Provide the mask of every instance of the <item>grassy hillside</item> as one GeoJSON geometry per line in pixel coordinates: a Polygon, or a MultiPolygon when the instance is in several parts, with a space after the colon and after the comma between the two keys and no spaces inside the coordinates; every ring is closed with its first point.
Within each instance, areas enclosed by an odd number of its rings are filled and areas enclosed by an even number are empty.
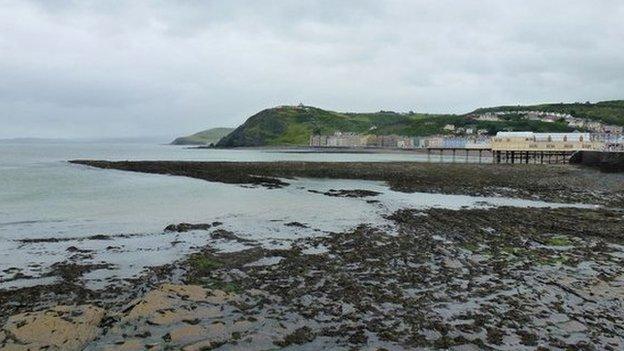
{"type": "Polygon", "coordinates": [[[525,111],[527,110],[562,113],[567,113],[576,117],[589,119],[615,125],[624,125],[624,100],[615,100],[593,103],[567,103],[545,104],[525,106],[503,106],[477,109],[472,113],[479,113],[503,111],[525,111]]]}
{"type": "Polygon", "coordinates": [[[609,124],[624,125],[624,100],[593,103],[546,104],[527,106],[503,106],[478,109],[468,115],[440,115],[383,111],[371,113],[343,113],[305,106],[283,106],[264,110],[250,117],[247,121],[221,140],[217,145],[222,147],[288,145],[307,145],[311,134],[330,134],[337,131],[384,135],[391,134],[410,136],[421,136],[450,133],[443,129],[445,125],[452,124],[458,127],[467,127],[487,130],[491,136],[499,131],[569,132],[575,130],[562,121],[552,123],[529,120],[518,114],[506,114],[501,121],[475,121],[469,115],[501,111],[538,111],[567,113],[577,117],[599,121],[609,124]]]}
{"type": "Polygon", "coordinates": [[[223,137],[232,132],[235,128],[214,128],[206,130],[188,136],[176,138],[171,144],[176,145],[204,145],[215,144],[219,142],[223,137]]]}
{"type": "Polygon", "coordinates": [[[513,120],[495,122],[475,121],[464,115],[439,115],[382,111],[373,113],[343,113],[325,110],[313,107],[284,106],[264,110],[251,117],[243,124],[221,140],[217,145],[222,147],[288,145],[307,145],[311,134],[330,134],[336,131],[375,134],[382,135],[393,134],[411,136],[422,136],[448,133],[442,128],[447,124],[453,124],[458,127],[473,127],[479,129],[486,129],[493,134],[502,130],[530,130],[548,132],[571,131],[564,123],[548,123],[539,121],[513,120]]]}
{"type": "Polygon", "coordinates": [[[382,112],[361,114],[351,113],[342,113],[311,107],[284,106],[264,110],[251,117],[243,124],[219,142],[218,146],[230,147],[235,146],[295,145],[307,145],[311,134],[328,134],[338,131],[364,133],[388,134],[405,129],[414,121],[414,116],[407,115],[391,112],[382,112]]]}

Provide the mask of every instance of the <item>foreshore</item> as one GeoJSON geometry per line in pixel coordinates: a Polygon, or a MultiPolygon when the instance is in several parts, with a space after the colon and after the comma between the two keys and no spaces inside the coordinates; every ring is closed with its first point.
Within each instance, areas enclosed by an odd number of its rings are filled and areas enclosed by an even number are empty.
{"type": "MultiPolygon", "coordinates": [[[[75,163],[107,169],[184,176],[217,182],[274,188],[288,187],[291,179],[299,177],[385,181],[392,189],[405,192],[438,192],[450,194],[495,196],[602,205],[596,208],[528,208],[524,207],[400,209],[386,214],[391,227],[377,227],[363,224],[350,230],[311,237],[294,237],[287,247],[265,248],[244,234],[223,230],[220,223],[173,224],[162,229],[189,236],[192,231],[202,233],[208,242],[183,259],[153,268],[122,286],[92,292],[81,285],[77,278],[91,268],[83,265],[57,265],[55,271],[63,280],[57,284],[0,292],[0,304],[3,308],[0,348],[115,350],[119,349],[264,350],[289,347],[293,349],[515,349],[596,349],[615,350],[624,348],[624,330],[622,326],[624,294],[624,182],[621,176],[568,165],[485,165],[406,163],[224,162],[145,162],[71,161],[75,163]],[[233,251],[218,251],[216,243],[230,242],[241,249],[233,251]]],[[[373,202],[378,194],[357,189],[334,189],[318,196],[363,197],[373,202]]],[[[306,227],[305,223],[291,222],[283,225],[295,228],[306,227]]]]}
{"type": "Polygon", "coordinates": [[[427,163],[411,162],[204,162],[182,161],[126,161],[74,160],[70,163],[100,168],[191,177],[211,181],[236,184],[249,184],[270,187],[287,187],[289,178],[354,179],[384,181],[394,190],[406,192],[422,192],[487,196],[504,196],[529,199],[542,199],[547,201],[589,203],[617,207],[624,207],[624,174],[606,174],[589,168],[570,165],[516,165],[427,163]]]}

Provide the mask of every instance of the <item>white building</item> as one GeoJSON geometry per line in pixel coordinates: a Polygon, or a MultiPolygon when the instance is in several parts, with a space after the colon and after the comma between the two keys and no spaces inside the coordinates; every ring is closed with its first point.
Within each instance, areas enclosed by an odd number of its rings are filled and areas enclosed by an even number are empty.
{"type": "Polygon", "coordinates": [[[491,113],[484,113],[486,114],[479,115],[476,119],[479,121],[500,121],[500,119],[497,114],[491,113]]]}
{"type": "Polygon", "coordinates": [[[598,150],[604,147],[604,143],[593,139],[590,133],[544,133],[522,132],[499,132],[492,140],[492,149],[496,151],[563,151],[570,152],[580,150],[598,150]]]}
{"type": "Polygon", "coordinates": [[[602,130],[606,133],[615,134],[622,134],[624,131],[624,127],[622,126],[609,125],[605,125],[602,130]]]}

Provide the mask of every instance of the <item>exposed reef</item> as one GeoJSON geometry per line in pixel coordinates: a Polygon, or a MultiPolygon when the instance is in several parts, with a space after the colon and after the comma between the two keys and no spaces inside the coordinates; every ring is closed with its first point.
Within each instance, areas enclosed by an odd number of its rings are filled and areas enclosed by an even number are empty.
{"type": "MultiPolygon", "coordinates": [[[[58,279],[49,284],[0,291],[0,350],[142,350],[146,349],[221,350],[324,349],[347,350],[373,349],[402,350],[422,349],[485,350],[505,349],[624,350],[624,205],[624,182],[621,174],[607,174],[568,165],[547,166],[392,163],[317,163],[295,162],[247,163],[207,162],[132,162],[74,161],[95,167],[184,176],[228,183],[274,188],[288,186],[288,179],[297,177],[383,180],[396,190],[496,196],[602,204],[596,208],[551,208],[493,207],[406,209],[384,211],[384,223],[359,225],[350,229],[314,232],[314,224],[300,218],[275,219],[281,229],[293,235],[264,240],[250,233],[265,230],[261,225],[234,229],[217,222],[170,224],[162,234],[173,237],[165,245],[178,245],[183,238],[199,237],[203,240],[188,249],[183,258],[147,269],[140,276],[97,290],[87,288],[82,277],[112,267],[95,258],[95,248],[81,245],[87,240],[107,250],[117,250],[117,234],[73,238],[62,250],[70,257],[51,266],[45,277],[58,279]]],[[[355,187],[351,189],[317,191],[322,201],[373,202],[385,195],[355,187]]],[[[53,245],[53,238],[30,242],[22,240],[19,245],[53,245]]]]}
{"type": "Polygon", "coordinates": [[[227,183],[264,186],[270,188],[277,188],[287,186],[287,179],[297,177],[343,179],[357,179],[386,181],[392,189],[407,192],[421,192],[455,194],[482,196],[506,196],[520,198],[564,202],[580,202],[619,207],[624,207],[624,174],[606,174],[595,170],[569,165],[504,165],[482,164],[444,164],[401,162],[205,162],[171,161],[117,161],[75,160],[70,162],[99,168],[192,177],[212,181],[227,183]]]}
{"type": "MultiPolygon", "coordinates": [[[[290,248],[272,249],[253,247],[235,252],[217,252],[209,244],[181,261],[155,269],[126,289],[137,293],[120,293],[114,298],[75,295],[71,303],[40,308],[37,312],[24,311],[24,304],[5,323],[0,335],[2,348],[97,349],[244,349],[265,350],[296,345],[312,349],[336,348],[341,349],[383,348],[390,349],[438,348],[449,349],[593,349],[618,350],[624,348],[621,305],[624,301],[624,213],[618,210],[602,209],[590,210],[569,208],[549,209],[500,207],[491,209],[450,210],[440,209],[397,211],[389,216],[395,227],[394,233],[368,226],[326,236],[296,239],[290,248]],[[53,331],[45,328],[56,325],[53,331]]],[[[209,235],[215,239],[239,241],[238,235],[217,228],[209,235]]],[[[35,289],[31,289],[29,299],[57,301],[35,289]]],[[[2,295],[2,305],[15,304],[15,296],[2,295]]],[[[74,278],[70,275],[63,278],[73,284],[74,278]]]]}

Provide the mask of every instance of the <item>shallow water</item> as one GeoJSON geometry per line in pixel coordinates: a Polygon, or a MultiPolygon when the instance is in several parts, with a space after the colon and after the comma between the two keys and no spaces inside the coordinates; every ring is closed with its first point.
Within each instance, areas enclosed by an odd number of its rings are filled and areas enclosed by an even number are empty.
{"type": "MultiPolygon", "coordinates": [[[[167,233],[162,230],[167,224],[184,222],[199,223],[223,222],[221,228],[233,231],[241,237],[255,240],[267,247],[287,247],[292,239],[304,236],[325,235],[364,223],[380,226],[388,225],[383,216],[400,208],[452,208],[494,206],[561,206],[542,202],[504,198],[483,198],[466,196],[418,193],[407,194],[389,190],[383,183],[353,180],[316,180],[306,179],[288,180],[291,185],[282,189],[253,188],[180,177],[97,169],[66,163],[68,159],[81,158],[119,160],[188,160],[243,161],[305,160],[310,161],[391,161],[424,160],[427,156],[406,154],[302,154],[255,150],[201,150],[155,144],[109,143],[0,143],[0,288],[10,288],[32,284],[48,272],[52,264],[70,259],[80,263],[111,263],[114,269],[102,269],[86,274],[83,278],[92,288],[100,288],[117,280],[137,275],[146,267],[168,263],[209,242],[218,249],[230,251],[244,249],[245,244],[210,239],[209,232],[167,233]],[[380,192],[379,196],[367,198],[328,197],[308,190],[326,191],[331,189],[364,189],[380,192]],[[56,242],[20,242],[21,239],[62,239],[56,242]],[[98,234],[110,236],[107,240],[87,238],[98,234]],[[294,221],[302,223],[308,227],[285,226],[294,221]],[[15,279],[17,272],[25,275],[31,279],[15,279]]],[[[50,277],[41,282],[54,282],[50,277]]]]}

